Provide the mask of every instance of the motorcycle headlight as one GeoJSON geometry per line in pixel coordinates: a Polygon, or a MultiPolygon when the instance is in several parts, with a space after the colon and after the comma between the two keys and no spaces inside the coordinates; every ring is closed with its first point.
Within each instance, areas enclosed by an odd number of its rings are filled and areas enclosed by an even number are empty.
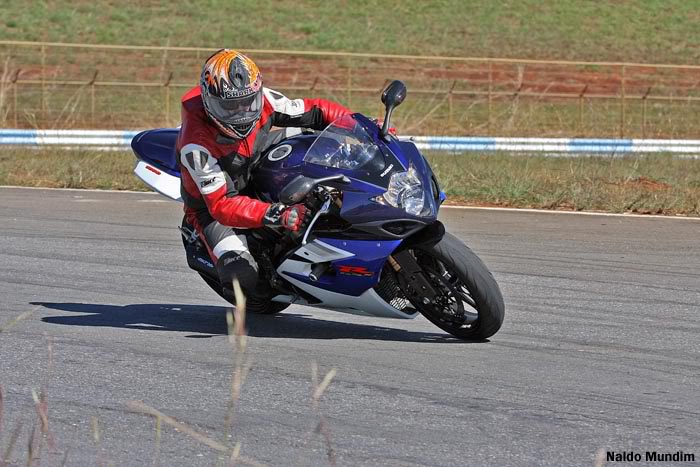
{"type": "Polygon", "coordinates": [[[425,201],[424,188],[419,175],[412,164],[407,171],[392,174],[389,183],[387,191],[375,200],[383,204],[387,204],[397,208],[402,208],[409,214],[416,216],[420,216],[423,212],[425,201]]]}

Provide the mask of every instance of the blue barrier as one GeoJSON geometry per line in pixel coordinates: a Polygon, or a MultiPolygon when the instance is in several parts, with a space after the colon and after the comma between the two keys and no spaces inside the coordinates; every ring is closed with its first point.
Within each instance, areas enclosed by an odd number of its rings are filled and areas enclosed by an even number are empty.
{"type": "Polygon", "coordinates": [[[409,138],[415,143],[419,149],[454,152],[469,151],[486,151],[556,153],[580,154],[589,153],[596,154],[641,153],[669,153],[700,154],[700,140],[616,139],[602,139],[544,138],[474,137],[449,137],[418,136],[409,138]]]}
{"type": "Polygon", "coordinates": [[[100,147],[129,146],[133,137],[140,131],[100,130],[32,130],[10,129],[0,129],[0,145],[21,145],[42,146],[46,145],[55,146],[93,146],[100,147]]]}
{"type": "MultiPolygon", "coordinates": [[[[489,152],[497,151],[527,153],[580,154],[670,153],[700,155],[700,140],[621,139],[525,138],[493,137],[423,136],[404,136],[400,139],[413,141],[419,149],[437,151],[460,152],[472,151],[489,152]]],[[[19,146],[47,146],[70,147],[83,146],[102,149],[128,149],[132,138],[140,131],[98,130],[40,130],[0,129],[0,145],[19,146]]]]}

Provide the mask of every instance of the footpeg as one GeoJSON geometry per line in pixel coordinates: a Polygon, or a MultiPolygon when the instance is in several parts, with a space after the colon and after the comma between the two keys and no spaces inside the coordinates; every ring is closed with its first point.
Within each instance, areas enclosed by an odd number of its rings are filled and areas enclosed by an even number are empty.
{"type": "Polygon", "coordinates": [[[198,238],[198,236],[195,230],[191,230],[188,228],[184,226],[178,226],[178,229],[183,237],[186,243],[190,244],[196,242],[198,238]]]}

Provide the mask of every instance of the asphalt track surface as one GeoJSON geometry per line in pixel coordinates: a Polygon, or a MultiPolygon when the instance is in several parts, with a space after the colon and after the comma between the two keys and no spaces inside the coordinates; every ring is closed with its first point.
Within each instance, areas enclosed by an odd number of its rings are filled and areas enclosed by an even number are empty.
{"type": "Polygon", "coordinates": [[[240,441],[241,455],[267,465],[328,465],[325,437],[314,432],[320,418],[312,403],[311,363],[316,361],[321,375],[334,368],[338,373],[319,402],[337,465],[494,465],[593,465],[597,450],[683,452],[700,456],[700,221],[447,209],[440,214],[448,229],[469,244],[487,263],[502,287],[508,311],[503,329],[488,342],[465,343],[452,339],[421,317],[412,321],[372,319],[295,306],[275,317],[249,317],[247,355],[251,366],[236,408],[230,437],[224,430],[234,362],[226,334],[225,305],[186,265],[176,227],[181,217],[180,207],[151,194],[38,190],[0,188],[0,327],[26,311],[32,313],[0,334],[0,383],[4,390],[0,457],[19,423],[23,424],[11,459],[24,465],[29,431],[37,422],[31,391],[45,387],[54,449],[42,448],[43,465],[59,465],[68,449],[67,465],[222,465],[219,452],[163,423],[159,448],[154,418],[128,410],[127,401],[140,400],[229,447],[240,441]]]}

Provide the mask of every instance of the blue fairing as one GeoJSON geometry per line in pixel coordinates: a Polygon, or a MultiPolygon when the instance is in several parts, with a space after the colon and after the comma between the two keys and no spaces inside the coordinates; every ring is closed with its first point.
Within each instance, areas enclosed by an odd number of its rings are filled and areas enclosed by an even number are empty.
{"type": "Polygon", "coordinates": [[[392,173],[405,171],[412,165],[416,168],[425,187],[431,187],[433,174],[429,165],[412,142],[402,142],[392,136],[386,141],[379,136],[379,129],[375,123],[360,114],[354,114],[353,118],[363,127],[363,131],[379,146],[385,159],[387,170],[378,172],[362,168],[353,170],[326,166],[305,162],[304,157],[318,135],[306,135],[288,139],[269,151],[268,155],[281,146],[288,145],[292,147],[289,155],[280,160],[273,160],[265,156],[256,170],[254,183],[263,199],[267,201],[278,201],[280,192],[291,180],[300,175],[312,178],[320,178],[338,174],[346,175],[352,182],[342,185],[343,195],[343,207],[341,213],[342,218],[351,224],[361,224],[390,219],[415,219],[428,224],[436,220],[440,202],[440,197],[426,195],[425,201],[431,214],[427,216],[411,216],[402,209],[376,203],[373,199],[386,192],[392,173]]]}
{"type": "MultiPolygon", "coordinates": [[[[263,187],[264,196],[269,200],[277,201],[281,190],[293,179],[300,175],[315,179],[337,174],[348,176],[349,183],[334,184],[343,192],[340,217],[355,228],[371,234],[373,226],[396,220],[407,221],[418,221],[414,226],[429,225],[436,221],[442,196],[430,166],[413,143],[400,141],[392,136],[385,140],[380,137],[378,128],[375,123],[356,113],[354,118],[363,128],[354,130],[354,134],[363,134],[370,147],[376,145],[381,155],[376,153],[365,162],[354,159],[352,153],[346,153],[347,159],[342,159],[337,149],[342,148],[343,128],[338,131],[339,141],[330,137],[305,136],[286,140],[279,146],[288,146],[278,154],[289,152],[282,160],[277,160],[277,155],[264,159],[258,169],[256,185],[263,187]],[[425,188],[425,204],[427,212],[422,212],[422,216],[409,215],[404,209],[378,202],[377,198],[386,192],[393,174],[407,171],[410,167],[414,168],[425,188]],[[356,163],[358,168],[346,168],[356,163]]],[[[316,288],[357,297],[377,284],[387,259],[400,245],[403,239],[388,239],[384,236],[377,235],[376,239],[350,240],[346,238],[333,238],[317,237],[319,241],[353,254],[352,257],[330,262],[333,271],[314,279],[302,273],[284,272],[290,277],[316,288]]]]}
{"type": "Polygon", "coordinates": [[[350,178],[351,183],[343,186],[343,204],[341,215],[344,220],[352,224],[361,224],[391,219],[415,219],[428,224],[436,220],[439,207],[439,200],[429,194],[428,189],[425,201],[431,214],[427,216],[413,216],[408,214],[402,209],[377,203],[374,198],[386,192],[392,173],[405,171],[412,165],[416,168],[424,187],[431,187],[433,174],[429,165],[413,143],[400,141],[392,136],[387,142],[381,139],[377,125],[360,114],[355,114],[354,118],[363,125],[365,129],[382,151],[387,161],[387,167],[393,164],[394,167],[382,175],[375,173],[369,173],[362,170],[347,170],[304,163],[303,174],[313,178],[319,178],[338,173],[342,173],[350,178]]]}
{"type": "Polygon", "coordinates": [[[253,174],[253,184],[262,200],[275,203],[279,198],[279,193],[283,187],[293,179],[302,173],[304,156],[315,139],[315,135],[301,135],[285,140],[274,148],[264,154],[259,165],[253,174]],[[284,157],[277,159],[275,150],[282,150],[290,152],[284,157]]]}
{"type": "MultiPolygon", "coordinates": [[[[402,209],[377,203],[373,199],[386,191],[385,187],[369,187],[364,182],[354,180],[351,186],[359,188],[356,192],[344,192],[343,203],[341,214],[343,219],[352,224],[360,224],[389,219],[415,219],[429,224],[436,220],[439,206],[433,197],[428,196],[426,200],[432,214],[428,216],[411,216],[402,209]]],[[[410,163],[413,163],[424,178],[423,182],[425,186],[430,186],[430,181],[425,171],[425,161],[417,151],[418,158],[410,158],[410,163]]]]}
{"type": "MultiPolygon", "coordinates": [[[[281,191],[290,181],[301,175],[312,178],[320,178],[343,173],[350,182],[327,182],[342,191],[342,207],[334,214],[353,227],[347,236],[344,232],[336,237],[321,229],[310,237],[348,254],[346,258],[324,262],[329,266],[322,275],[312,280],[307,268],[282,273],[311,287],[356,297],[377,285],[387,259],[410,233],[392,235],[382,227],[387,223],[398,221],[412,223],[415,232],[437,220],[439,205],[444,199],[429,165],[413,143],[400,141],[394,137],[382,138],[374,122],[359,114],[354,114],[352,130],[338,126],[338,138],[357,137],[351,144],[332,139],[333,135],[328,133],[299,135],[285,140],[265,152],[257,162],[252,174],[252,185],[261,199],[270,202],[277,202],[281,191]],[[405,209],[394,207],[381,199],[389,187],[392,175],[409,171],[412,166],[423,187],[423,206],[420,216],[408,214],[405,209]],[[362,148],[359,153],[343,152],[346,146],[362,148]],[[351,239],[359,230],[363,234],[360,239],[351,239]]],[[[132,148],[140,159],[171,175],[179,177],[180,173],[175,149],[179,130],[175,128],[152,130],[140,133],[132,140],[132,148]]]]}
{"type": "Polygon", "coordinates": [[[138,134],[132,140],[131,145],[134,152],[140,159],[158,168],[171,175],[178,177],[181,175],[177,161],[176,143],[179,132],[179,128],[166,128],[145,131],[138,134]]]}
{"type": "Polygon", "coordinates": [[[400,244],[402,240],[345,240],[319,237],[318,240],[335,247],[355,254],[356,256],[330,262],[335,274],[326,274],[320,277],[318,281],[313,281],[304,275],[287,273],[289,276],[315,287],[352,296],[359,296],[368,289],[373,287],[378,283],[381,271],[388,257],[400,244]],[[368,273],[356,273],[359,268],[368,273]]]}

